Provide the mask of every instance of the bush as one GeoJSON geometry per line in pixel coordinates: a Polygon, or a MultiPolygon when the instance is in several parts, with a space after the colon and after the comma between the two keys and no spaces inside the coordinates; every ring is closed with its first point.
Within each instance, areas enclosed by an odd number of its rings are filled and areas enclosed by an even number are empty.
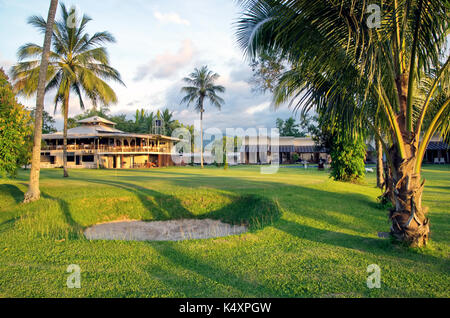
{"type": "Polygon", "coordinates": [[[11,86],[5,73],[0,68],[0,175],[6,175],[10,177],[15,177],[17,173],[17,168],[28,163],[32,146],[32,122],[29,111],[26,110],[24,106],[18,103],[14,94],[11,86]]]}
{"type": "Polygon", "coordinates": [[[353,139],[349,137],[336,137],[333,144],[330,154],[332,159],[331,166],[331,176],[335,181],[356,182],[364,178],[365,172],[365,167],[364,160],[366,153],[366,147],[363,139],[359,138],[353,139]]]}

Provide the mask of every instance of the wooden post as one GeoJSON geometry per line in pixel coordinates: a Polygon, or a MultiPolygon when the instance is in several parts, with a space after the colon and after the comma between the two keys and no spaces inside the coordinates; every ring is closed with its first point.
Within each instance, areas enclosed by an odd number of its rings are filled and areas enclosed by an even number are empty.
{"type": "Polygon", "coordinates": [[[100,160],[99,149],[100,151],[99,146],[99,140],[101,139],[97,138],[97,147],[96,151],[97,163],[97,169],[101,168],[100,167],[100,162],[99,162],[100,160]]]}

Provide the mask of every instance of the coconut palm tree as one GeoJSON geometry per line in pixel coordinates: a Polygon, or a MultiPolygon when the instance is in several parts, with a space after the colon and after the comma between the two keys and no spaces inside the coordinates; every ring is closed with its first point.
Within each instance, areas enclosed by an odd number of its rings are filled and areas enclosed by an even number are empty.
{"type": "Polygon", "coordinates": [[[32,163],[29,186],[28,190],[24,198],[24,204],[38,200],[40,196],[39,182],[40,170],[41,142],[44,105],[45,89],[47,74],[48,63],[52,38],[52,32],[58,4],[58,0],[51,0],[47,21],[45,28],[45,34],[40,66],[40,70],[38,75],[37,92],[35,116],[35,123],[33,140],[32,163]]]}
{"type": "Polygon", "coordinates": [[[239,42],[248,55],[253,56],[275,49],[290,63],[291,69],[283,75],[274,91],[274,99],[277,104],[290,100],[292,105],[305,111],[312,109],[326,114],[350,133],[367,124],[381,143],[390,167],[390,176],[387,181],[392,197],[394,207],[390,214],[392,236],[412,246],[425,246],[429,236],[429,221],[421,201],[424,184],[420,176],[423,157],[432,136],[439,132],[444,138],[449,139],[450,123],[449,57],[445,50],[449,26],[448,1],[434,0],[389,0],[385,1],[323,0],[242,0],[244,15],[238,24],[237,34],[239,42]],[[385,124],[387,128],[380,134],[378,129],[385,124]],[[375,107],[367,107],[369,101],[376,102],[375,107]],[[353,102],[337,103],[338,98],[353,102]],[[378,7],[380,14],[375,13],[378,7]]]}
{"type": "Polygon", "coordinates": [[[195,108],[200,114],[200,149],[201,166],[203,169],[203,123],[204,103],[206,99],[208,101],[213,105],[220,110],[225,101],[216,93],[225,93],[225,87],[215,84],[220,75],[209,70],[207,66],[204,66],[199,69],[195,68],[194,72],[190,74],[190,76],[183,79],[183,80],[188,86],[183,87],[181,90],[185,95],[181,102],[183,103],[187,103],[188,106],[193,103],[195,108]]]}
{"type": "Polygon", "coordinates": [[[171,136],[173,130],[176,123],[176,122],[173,118],[173,112],[169,112],[171,111],[167,108],[166,109],[165,108],[161,114],[161,117],[164,124],[164,132],[167,136],[171,136]]]}
{"type": "MultiPolygon", "coordinates": [[[[110,66],[106,48],[101,46],[106,43],[111,43],[115,41],[114,37],[108,32],[97,32],[91,36],[84,31],[91,18],[84,14],[80,19],[74,6],[68,10],[65,5],[61,3],[61,19],[55,23],[53,30],[53,46],[50,53],[47,78],[46,91],[56,90],[55,99],[55,112],[59,104],[64,115],[64,146],[63,150],[64,170],[64,177],[68,177],[67,164],[67,125],[70,96],[72,92],[79,98],[80,108],[84,109],[83,94],[90,100],[95,108],[99,102],[105,106],[118,101],[114,90],[104,81],[111,80],[123,84],[119,72],[110,66]]],[[[12,68],[12,74],[15,81],[15,89],[26,96],[34,94],[37,88],[40,65],[34,58],[42,55],[43,48],[35,44],[29,43],[21,47],[18,52],[19,63],[12,68]]],[[[42,17],[34,16],[28,19],[30,24],[41,30],[45,30],[47,23],[42,17]]]]}

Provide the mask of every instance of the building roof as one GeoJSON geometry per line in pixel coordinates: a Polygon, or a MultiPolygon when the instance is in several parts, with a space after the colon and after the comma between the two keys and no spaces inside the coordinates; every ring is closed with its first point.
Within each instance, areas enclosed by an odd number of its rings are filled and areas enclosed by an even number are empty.
{"type": "MultiPolygon", "coordinates": [[[[76,122],[82,125],[67,130],[67,139],[93,138],[102,137],[114,137],[137,138],[158,138],[162,139],[178,141],[179,139],[161,135],[145,134],[130,133],[124,132],[113,127],[117,124],[113,122],[98,116],[94,116],[76,122]]],[[[59,139],[63,139],[63,132],[57,132],[50,134],[43,134],[42,139],[46,140],[59,139]]]]}
{"type": "Polygon", "coordinates": [[[442,142],[430,142],[427,148],[427,150],[446,150],[450,149],[449,145],[448,145],[444,142],[440,141],[442,142]]]}
{"type": "Polygon", "coordinates": [[[77,121],[77,123],[84,124],[104,124],[114,126],[117,124],[113,122],[99,116],[93,116],[91,117],[77,121]]]}

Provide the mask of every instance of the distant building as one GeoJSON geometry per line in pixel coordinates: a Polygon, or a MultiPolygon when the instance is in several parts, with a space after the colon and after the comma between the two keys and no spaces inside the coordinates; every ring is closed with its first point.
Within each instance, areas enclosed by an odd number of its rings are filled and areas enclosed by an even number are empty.
{"type": "MultiPolygon", "coordinates": [[[[299,158],[298,161],[305,161],[313,163],[317,163],[321,160],[327,160],[328,156],[326,149],[317,146],[311,137],[279,137],[278,153],[279,163],[284,164],[294,163],[294,154],[297,154],[299,158]]],[[[269,138],[265,137],[257,137],[247,136],[242,143],[240,159],[242,164],[258,164],[271,163],[274,157],[273,154],[274,149],[269,138]]]]}
{"type": "MultiPolygon", "coordinates": [[[[115,128],[115,123],[100,117],[96,116],[78,121],[80,126],[68,130],[67,141],[67,163],[69,168],[106,168],[110,169],[135,168],[171,166],[173,163],[171,156],[171,152],[173,144],[177,139],[161,135],[126,133],[115,128]]],[[[63,166],[63,132],[42,135],[43,144],[41,152],[41,168],[55,168],[63,166]]]]}
{"type": "Polygon", "coordinates": [[[438,136],[434,136],[431,140],[426,150],[423,162],[426,163],[442,164],[446,164],[450,163],[450,146],[446,143],[438,136]]]}

